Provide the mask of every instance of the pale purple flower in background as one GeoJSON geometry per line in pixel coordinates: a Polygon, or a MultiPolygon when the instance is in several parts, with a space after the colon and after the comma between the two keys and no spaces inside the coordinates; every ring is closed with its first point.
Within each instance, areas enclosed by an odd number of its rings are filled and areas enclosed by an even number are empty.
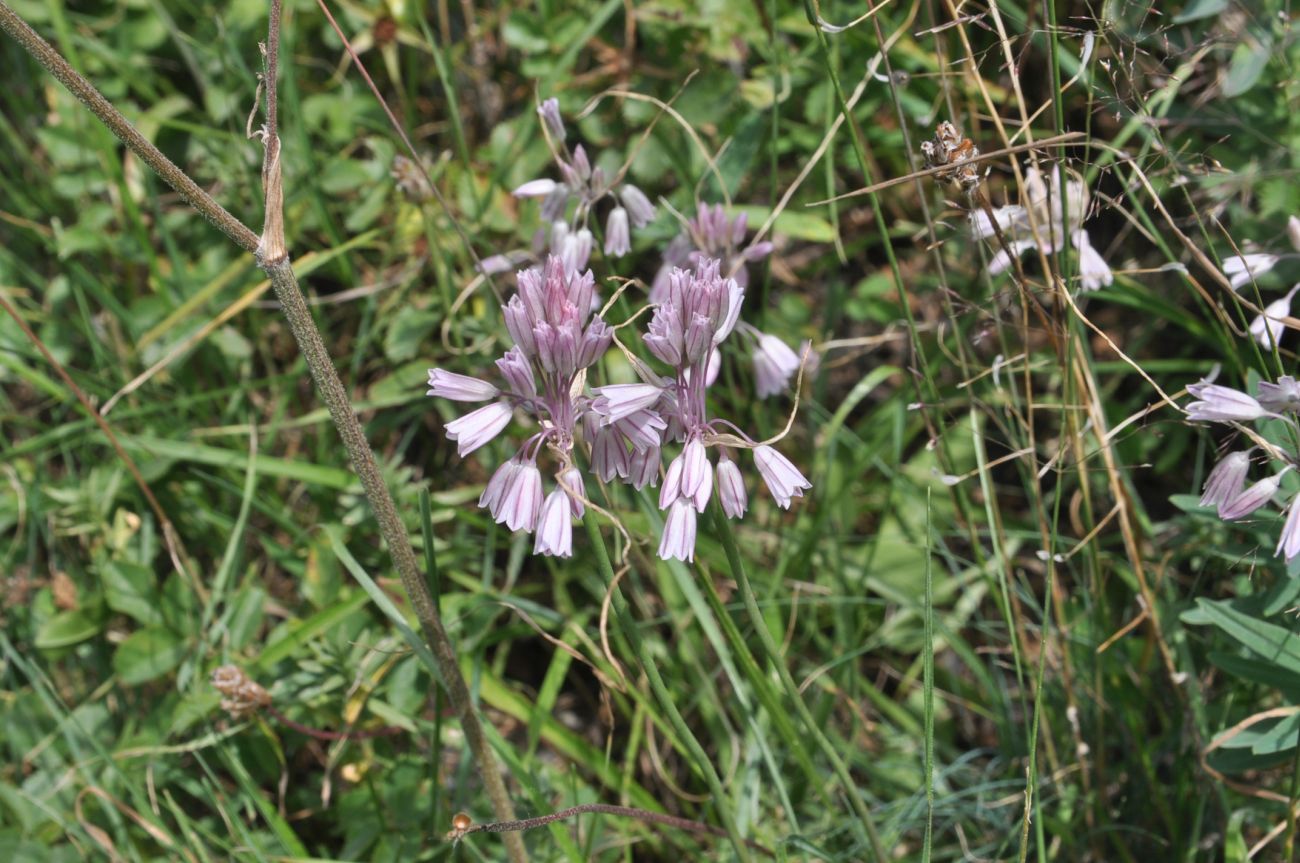
{"type": "Polygon", "coordinates": [[[684,462],[684,456],[680,454],[671,461],[665,473],[664,482],[660,489],[658,504],[661,509],[665,509],[683,496],[681,492],[681,479],[684,462]]]}
{"type": "Polygon", "coordinates": [[[1111,285],[1114,279],[1112,270],[1104,259],[1091,244],[1087,231],[1079,230],[1073,236],[1074,245],[1079,252],[1079,271],[1081,286],[1084,291],[1095,291],[1102,287],[1111,285]]]}
{"type": "Polygon", "coordinates": [[[1223,259],[1223,267],[1225,275],[1229,278],[1231,288],[1235,291],[1271,270],[1280,258],[1276,255],[1263,253],[1253,253],[1242,255],[1232,255],[1223,259]]]}
{"type": "Polygon", "coordinates": [[[777,503],[782,509],[788,509],[793,497],[803,497],[803,490],[812,488],[811,484],[791,462],[770,446],[763,445],[753,449],[754,458],[760,474],[777,503]]]}
{"type": "Polygon", "coordinates": [[[720,273],[734,279],[741,288],[747,287],[749,276],[747,265],[767,257],[773,251],[773,244],[766,241],[742,247],[747,230],[747,215],[742,212],[733,219],[728,218],[722,204],[714,205],[699,205],[696,216],[688,220],[684,232],[676,237],[665,250],[661,267],[652,283],[650,298],[652,303],[660,302],[668,288],[668,279],[674,269],[692,266],[706,260],[715,259],[720,262],[720,273]]]}
{"type": "Polygon", "coordinates": [[[1219,514],[1224,520],[1233,521],[1244,518],[1270,502],[1278,490],[1281,479],[1290,467],[1288,466],[1274,476],[1260,480],[1219,506],[1219,514]]]}
{"type": "Polygon", "coordinates": [[[570,501],[566,493],[558,487],[547,496],[541,508],[535,536],[534,554],[568,557],[572,556],[572,517],[570,501]]]}
{"type": "Polygon", "coordinates": [[[554,180],[542,178],[529,181],[514,189],[512,195],[516,197],[546,197],[552,194],[559,186],[554,180]]]}
{"type": "Polygon", "coordinates": [[[1284,557],[1287,564],[1300,553],[1300,494],[1296,494],[1289,503],[1287,517],[1281,532],[1275,554],[1284,557]]]}
{"type": "Polygon", "coordinates": [[[447,437],[457,443],[458,455],[462,457],[494,439],[508,424],[511,418],[512,410],[509,404],[504,402],[494,402],[471,412],[447,424],[445,430],[447,437]]]}
{"type": "Polygon", "coordinates": [[[1279,343],[1287,327],[1282,319],[1290,316],[1293,297],[1300,289],[1299,282],[1283,297],[1270,303],[1265,309],[1263,314],[1256,316],[1249,326],[1250,332],[1263,348],[1270,349],[1274,345],[1279,343]]]}
{"type": "Polygon", "coordinates": [[[532,366],[523,351],[517,345],[512,347],[495,363],[510,387],[510,391],[518,398],[529,399],[537,395],[536,380],[532,366]]]}
{"type": "Polygon", "coordinates": [[[490,276],[517,270],[519,266],[526,263],[533,258],[528,251],[516,251],[485,257],[479,261],[477,268],[480,272],[490,276]]]}
{"type": "Polygon", "coordinates": [[[479,499],[478,504],[480,508],[486,508],[498,523],[504,519],[498,518],[506,493],[514,479],[515,475],[523,466],[521,461],[516,457],[510,459],[499,466],[490,479],[479,499]]]}
{"type": "Polygon", "coordinates": [[[653,406],[661,397],[663,388],[652,384],[613,384],[597,388],[593,391],[597,397],[592,404],[593,412],[603,418],[605,424],[610,424],[653,406]]]}
{"type": "Polygon", "coordinates": [[[556,221],[552,226],[550,245],[551,253],[562,261],[565,271],[569,273],[577,273],[586,269],[594,243],[593,235],[586,227],[575,231],[570,230],[566,222],[556,221]]]}
{"type": "Polygon", "coordinates": [[[609,482],[615,477],[627,478],[629,474],[629,459],[628,448],[616,428],[599,426],[599,420],[594,413],[588,413],[584,418],[584,427],[586,431],[586,438],[591,447],[591,467],[594,474],[604,482],[609,482]]]}
{"type": "Polygon", "coordinates": [[[648,486],[653,488],[658,484],[661,455],[660,448],[656,446],[639,451],[633,451],[628,460],[628,471],[627,480],[635,489],[640,490],[648,486]]]}
{"type": "Polygon", "coordinates": [[[619,420],[612,421],[608,427],[615,429],[632,448],[635,452],[657,447],[661,444],[668,423],[655,410],[639,410],[619,420]]]}
{"type": "Polygon", "coordinates": [[[800,366],[799,356],[782,340],[774,336],[754,330],[757,337],[751,357],[754,369],[757,395],[761,398],[766,398],[779,393],[785,389],[800,366]]]}
{"type": "Polygon", "coordinates": [[[611,179],[605,168],[595,164],[582,144],[578,144],[570,150],[566,140],[567,133],[556,98],[545,99],[538,109],[561,180],[540,178],[528,181],[515,189],[515,197],[542,197],[541,216],[548,223],[562,222],[572,233],[565,237],[552,230],[551,252],[564,259],[570,271],[578,271],[585,267],[591,248],[591,236],[588,226],[598,204],[608,197],[614,203],[606,218],[604,252],[611,257],[621,257],[631,251],[631,228],[641,229],[655,219],[655,207],[644,193],[633,184],[619,183],[617,177],[611,179]],[[571,200],[578,202],[570,220],[565,219],[571,200]]]}
{"type": "Polygon", "coordinates": [[[1261,418],[1269,413],[1256,399],[1243,392],[1215,384],[1195,384],[1188,387],[1188,392],[1198,399],[1187,406],[1188,419],[1194,421],[1229,422],[1236,421],[1249,421],[1261,418]]]}
{"type": "Polygon", "coordinates": [[[621,257],[627,254],[631,248],[628,211],[619,205],[610,211],[606,225],[605,232],[604,250],[605,254],[614,257],[621,257]]]}
{"type": "Polygon", "coordinates": [[[688,440],[679,458],[682,464],[680,487],[680,495],[694,500],[697,511],[702,511],[707,502],[712,486],[711,476],[712,472],[705,450],[704,444],[699,436],[692,436],[688,440]],[[708,490],[700,494],[707,484],[708,490]]]}
{"type": "Polygon", "coordinates": [[[988,239],[995,236],[994,221],[1004,234],[1027,223],[1027,215],[1024,207],[1016,205],[1009,205],[997,208],[992,208],[993,219],[990,219],[988,213],[981,209],[971,209],[969,218],[972,235],[974,239],[988,239]]]}
{"type": "Polygon", "coordinates": [[[664,560],[676,559],[684,561],[692,561],[696,539],[697,521],[696,511],[691,501],[685,498],[679,498],[669,507],[658,551],[659,557],[664,560]]]}
{"type": "Polygon", "coordinates": [[[720,455],[716,471],[716,487],[720,502],[725,513],[729,517],[735,519],[742,518],[747,508],[747,494],[739,467],[724,448],[720,455]]]}
{"type": "Polygon", "coordinates": [[[549,223],[553,223],[564,219],[571,192],[568,186],[562,183],[557,183],[554,190],[542,200],[539,211],[542,221],[549,223]]]}
{"type": "Polygon", "coordinates": [[[640,229],[653,221],[656,215],[656,211],[654,206],[646,195],[635,185],[625,183],[620,186],[618,195],[626,209],[633,228],[640,229]]]}
{"type": "Polygon", "coordinates": [[[821,354],[814,348],[811,340],[806,339],[801,342],[798,352],[799,357],[804,365],[804,374],[809,379],[815,378],[820,368],[821,354]]]}
{"type": "Polygon", "coordinates": [[[581,472],[575,467],[571,466],[557,477],[563,489],[569,497],[572,514],[575,518],[582,518],[585,512],[585,505],[583,499],[585,495],[585,483],[581,472]]]}
{"type": "Polygon", "coordinates": [[[1249,451],[1232,452],[1220,460],[1211,471],[1205,483],[1202,497],[1199,501],[1199,506],[1216,506],[1222,518],[1225,506],[1242,492],[1250,464],[1249,451]]]}
{"type": "Polygon", "coordinates": [[[1025,181],[1029,194],[1029,205],[1051,214],[1049,220],[1052,247],[1044,250],[1050,252],[1061,242],[1066,235],[1082,224],[1086,216],[1090,199],[1089,192],[1081,177],[1075,172],[1066,170],[1060,165],[1049,168],[1047,182],[1043,182],[1043,172],[1032,166],[1025,172],[1025,181]]]}
{"type": "Polygon", "coordinates": [[[1012,254],[1001,248],[990,258],[987,268],[990,275],[998,275],[1013,264],[1012,255],[1018,258],[1031,249],[1037,248],[1046,254],[1052,254],[1061,247],[1066,236],[1070,236],[1079,256],[1080,285],[1083,291],[1093,291],[1113,283],[1113,271],[1091,242],[1088,232],[1081,227],[1087,216],[1090,196],[1086,186],[1078,175],[1057,166],[1048,170],[1045,182],[1043,172],[1032,166],[1025,171],[1025,195],[1020,205],[1010,205],[994,209],[992,220],[985,211],[974,210],[969,217],[971,232],[976,239],[989,239],[995,235],[994,221],[1000,229],[1012,254]]]}
{"type": "Polygon", "coordinates": [[[706,460],[703,467],[703,473],[700,481],[694,492],[690,495],[690,499],[698,512],[703,512],[713,494],[714,480],[714,471],[706,460]]]}
{"type": "MultiPolygon", "coordinates": [[[[1008,255],[1006,250],[999,250],[989,261],[987,268],[990,275],[998,275],[1012,265],[1012,257],[1008,255]]],[[[1036,245],[1033,241],[1013,241],[1009,243],[1010,248],[1017,258],[1036,245]]]]}
{"type": "Polygon", "coordinates": [[[557,143],[564,141],[567,135],[566,129],[560,112],[558,98],[550,97],[542,102],[537,110],[540,117],[547,130],[557,143]]]}
{"type": "Polygon", "coordinates": [[[428,370],[428,390],[426,395],[440,397],[453,401],[472,402],[493,399],[500,395],[500,391],[494,385],[472,377],[435,368],[428,370]]]}
{"type": "Polygon", "coordinates": [[[1285,411],[1294,412],[1300,410],[1300,385],[1293,376],[1286,375],[1279,378],[1276,383],[1264,381],[1259,382],[1257,400],[1266,410],[1276,413],[1280,413],[1285,411]]]}

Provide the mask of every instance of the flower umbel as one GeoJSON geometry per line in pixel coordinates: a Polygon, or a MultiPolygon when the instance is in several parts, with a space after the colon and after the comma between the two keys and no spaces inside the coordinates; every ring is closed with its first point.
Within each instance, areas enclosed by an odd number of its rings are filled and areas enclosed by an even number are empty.
{"type": "MultiPolygon", "coordinates": [[[[748,503],[739,471],[726,448],[740,446],[753,447],[760,470],[779,505],[785,508],[810,485],[794,466],[768,446],[753,443],[731,423],[709,417],[706,396],[720,345],[736,327],[745,291],[735,279],[722,276],[720,260],[710,259],[697,262],[693,270],[672,269],[643,339],[650,353],[672,369],[670,376],[645,383],[599,388],[592,410],[610,425],[650,408],[665,421],[664,439],[682,443],[682,451],[668,464],[660,490],[659,505],[667,514],[659,551],[661,557],[687,560],[693,558],[696,513],[702,512],[717,487],[725,513],[732,518],[742,515],[748,503]],[[718,446],[723,450],[716,468],[709,462],[708,447],[718,446]]],[[[792,357],[794,352],[778,341],[792,357]]]]}
{"type": "Polygon", "coordinates": [[[573,479],[576,430],[580,419],[591,403],[578,383],[579,375],[600,358],[612,343],[612,332],[600,316],[592,316],[594,281],[591,272],[575,273],[559,257],[551,255],[543,268],[526,269],[517,275],[518,290],[503,307],[506,326],[515,343],[496,363],[506,383],[505,390],[478,379],[438,369],[429,370],[429,394],[457,401],[497,400],[447,424],[447,437],[456,441],[461,457],[489,442],[502,432],[517,409],[533,418],[541,430],[528,437],[515,455],[494,473],[478,503],[513,531],[543,528],[535,544],[536,553],[568,556],[572,549],[570,511],[581,512],[581,502],[568,496],[582,494],[582,483],[573,479]],[[556,476],[565,476],[568,493],[558,489],[545,497],[537,459],[545,449],[558,461],[556,476]],[[555,501],[564,499],[563,520],[555,501]]]}
{"type": "MultiPolygon", "coordinates": [[[[1296,454],[1264,437],[1280,423],[1287,428],[1289,441],[1300,429],[1294,414],[1300,405],[1300,386],[1292,376],[1282,376],[1276,383],[1261,382],[1258,387],[1258,397],[1227,387],[1203,380],[1186,388],[1197,400],[1188,406],[1188,419],[1234,424],[1239,433],[1243,424],[1267,418],[1271,424],[1257,431],[1245,430],[1259,446],[1226,455],[1214,467],[1207,478],[1199,502],[1201,506],[1214,506],[1220,518],[1226,521],[1236,521],[1246,518],[1273,502],[1287,473],[1299,464],[1296,454]],[[1252,454],[1257,449],[1264,449],[1266,460],[1275,464],[1281,462],[1280,470],[1251,484],[1246,485],[1252,454]]],[[[1289,561],[1300,554],[1300,494],[1296,494],[1286,506],[1286,517],[1275,553],[1289,561]]]]}

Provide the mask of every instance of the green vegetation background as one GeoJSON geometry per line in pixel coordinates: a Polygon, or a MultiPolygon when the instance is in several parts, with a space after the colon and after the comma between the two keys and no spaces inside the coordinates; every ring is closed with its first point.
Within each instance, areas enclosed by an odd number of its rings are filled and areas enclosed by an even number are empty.
{"type": "MultiPolygon", "coordinates": [[[[390,176],[398,140],[313,2],[286,6],[280,107],[289,248],[415,541],[422,541],[420,490],[428,491],[443,611],[524,817],[587,802],[620,803],[711,823],[725,805],[746,834],[787,860],[869,860],[871,847],[844,795],[862,795],[896,859],[1210,860],[1281,859],[1292,852],[1300,681],[1295,615],[1300,579],[1272,558],[1279,515],[1228,528],[1194,502],[1220,436],[1190,427],[1159,400],[1221,365],[1228,384],[1294,371],[1293,342],[1271,355],[1242,335],[1248,315],[1198,267],[1187,241],[1217,261],[1247,241],[1285,251],[1285,218],[1298,211],[1296,38],[1283,0],[965,5],[900,0],[842,34],[819,34],[803,5],[787,2],[342,3],[333,8],[451,204],[450,213],[402,194],[390,176]],[[695,567],[653,563],[653,545],[634,556],[622,584],[676,705],[728,785],[729,799],[712,800],[616,627],[602,649],[603,581],[581,534],[573,561],[542,560],[474,506],[505,441],[460,460],[441,432],[456,407],[423,396],[428,366],[485,375],[505,333],[490,292],[465,293],[474,273],[453,218],[483,256],[530,245],[537,209],[508,195],[522,181],[554,174],[533,107],[557,95],[574,134],[613,167],[632,155],[630,179],[683,214],[728,197],[760,224],[842,116],[836,87],[855,105],[775,224],[776,254],[755,273],[744,316],[769,333],[827,348],[784,447],[815,485],[788,515],[762,500],[737,530],[765,621],[816,722],[848,763],[856,787],[837,782],[767,667],[717,536],[703,529],[695,567]],[[918,143],[951,118],[986,151],[1000,147],[989,105],[1012,131],[1023,128],[1017,84],[1036,139],[1079,130],[1089,145],[1049,151],[1086,177],[1098,211],[1088,227],[1118,278],[1079,305],[1108,341],[1057,305],[1072,350],[1059,355],[1034,319],[1024,326],[1013,282],[985,275],[957,193],[925,181],[827,205],[810,203],[921,169],[918,143]],[[609,94],[610,88],[671,100],[680,122],[653,103],[609,94]],[[1216,734],[1271,708],[1278,711],[1213,747],[1216,734]]],[[[175,573],[153,514],[102,435],[12,319],[0,325],[0,860],[504,860],[497,837],[442,841],[456,810],[486,822],[491,812],[428,672],[353,572],[401,600],[367,507],[260,271],[158,181],[8,39],[0,40],[0,288],[109,419],[178,529],[196,586],[175,573]],[[241,665],[294,721],[319,729],[401,727],[402,735],[341,742],[315,741],[267,716],[226,717],[207,675],[223,662],[241,665]]],[[[267,20],[264,3],[20,1],[11,4],[169,155],[247,224],[260,224],[260,147],[246,136],[267,20]]],[[[732,859],[724,839],[589,814],[526,834],[535,860],[732,859]]],[[[727,355],[716,408],[759,437],[781,430],[792,400],[755,400],[746,356],[727,355]]],[[[594,262],[598,276],[652,277],[678,224],[663,207],[628,259],[594,262]]],[[[657,537],[658,513],[627,495],[614,502],[633,537],[657,537]]],[[[1018,198],[1008,157],[988,163],[994,205],[1018,198]]],[[[1268,303],[1295,265],[1284,262],[1257,286],[1268,303]]],[[[823,3],[824,18],[847,23],[862,4],[823,3]]]]}

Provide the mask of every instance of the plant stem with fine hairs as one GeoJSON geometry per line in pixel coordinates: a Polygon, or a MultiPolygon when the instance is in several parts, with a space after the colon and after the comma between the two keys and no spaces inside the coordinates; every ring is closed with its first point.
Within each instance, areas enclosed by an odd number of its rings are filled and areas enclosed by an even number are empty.
{"type": "MultiPolygon", "coordinates": [[[[268,210],[265,237],[260,237],[234,217],[138,132],[133,125],[52,47],[0,0],[0,28],[14,38],[29,54],[77,97],[132,151],[197,210],[244,250],[255,254],[270,279],[290,327],[362,485],[395,566],[440,669],[442,682],[461,725],[498,820],[514,821],[513,807],[457,662],[455,651],[440,619],[398,513],[358,419],[304,299],[285,249],[279,204],[283,193],[280,181],[278,137],[269,110],[265,139],[268,144],[264,172],[268,210]]],[[[506,848],[512,863],[523,863],[528,859],[521,839],[515,834],[507,834],[506,848]]],[[[272,11],[272,45],[268,45],[268,67],[278,50],[278,1],[272,11]]],[[[268,95],[274,103],[274,80],[267,77],[268,95]]]]}

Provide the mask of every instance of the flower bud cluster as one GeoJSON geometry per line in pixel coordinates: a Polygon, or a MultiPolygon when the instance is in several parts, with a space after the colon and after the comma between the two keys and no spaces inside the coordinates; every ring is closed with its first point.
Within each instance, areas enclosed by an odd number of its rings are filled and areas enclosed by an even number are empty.
{"type": "Polygon", "coordinates": [[[700,204],[694,218],[686,220],[685,229],[674,238],[664,252],[662,264],[651,287],[651,302],[658,302],[666,292],[668,276],[674,269],[693,266],[702,260],[718,259],[722,273],[733,278],[743,288],[748,287],[749,275],[747,264],[763,260],[771,254],[774,245],[766,241],[743,246],[748,229],[748,215],[742,212],[730,219],[721,204],[700,204]]]}

